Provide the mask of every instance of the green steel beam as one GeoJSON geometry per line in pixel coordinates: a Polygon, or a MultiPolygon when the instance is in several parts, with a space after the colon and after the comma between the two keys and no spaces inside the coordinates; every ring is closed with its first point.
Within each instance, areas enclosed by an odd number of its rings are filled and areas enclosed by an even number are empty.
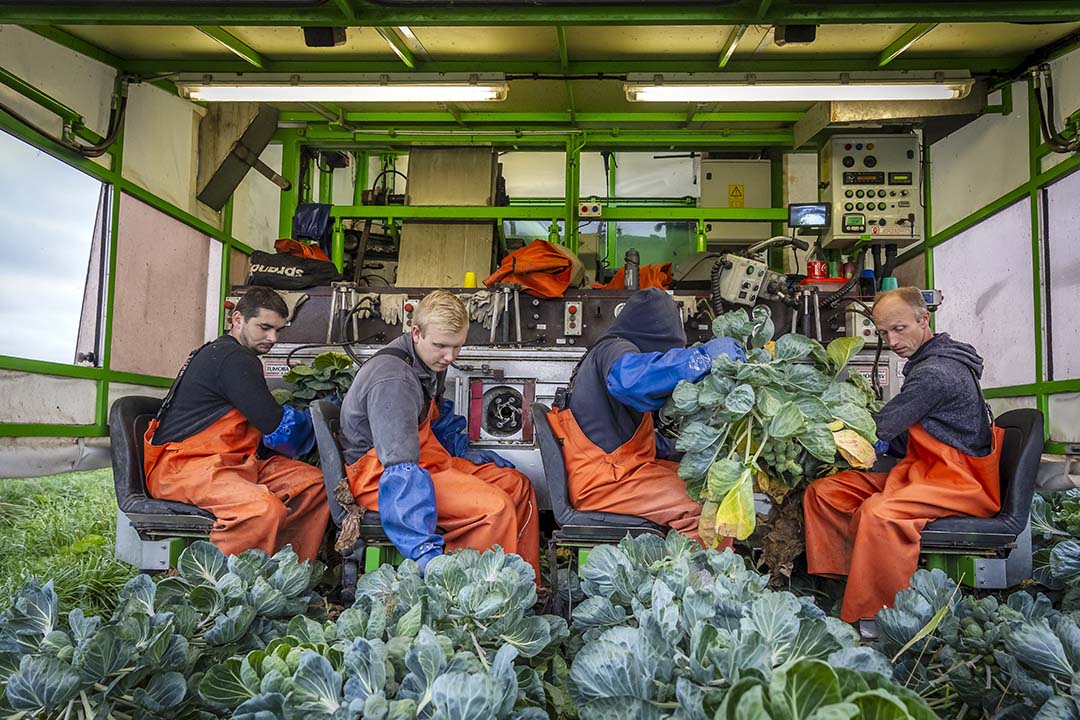
{"type": "Polygon", "coordinates": [[[747,25],[739,25],[732,28],[721,51],[718,66],[720,69],[724,69],[728,64],[735,50],[737,45],[745,33],[748,27],[747,25]]]}
{"type": "Polygon", "coordinates": [[[918,23],[910,27],[880,53],[877,62],[878,67],[884,67],[896,59],[916,42],[937,27],[937,23],[918,23]]]}
{"type": "MultiPolygon", "coordinates": [[[[616,58],[604,60],[569,60],[565,69],[559,60],[544,60],[488,58],[434,61],[423,64],[422,71],[436,73],[504,73],[508,75],[595,76],[599,79],[621,80],[621,75],[629,73],[717,73],[717,57],[706,58],[666,59],[616,58]]],[[[127,61],[124,66],[131,71],[144,75],[161,75],[175,73],[249,73],[264,72],[278,74],[324,73],[363,73],[368,74],[401,73],[401,63],[366,59],[321,59],[276,57],[264,59],[264,68],[253,70],[249,64],[232,60],[216,60],[171,58],[127,61]]],[[[721,71],[737,74],[775,72],[870,72],[879,70],[877,55],[868,58],[738,59],[732,59],[721,71]]],[[[1002,55],[990,57],[902,57],[888,65],[890,71],[968,70],[980,73],[1006,73],[1015,70],[1024,60],[1024,55],[1002,55]]]]}
{"type": "Polygon", "coordinates": [[[684,208],[628,207],[620,204],[618,207],[604,209],[603,218],[617,221],[640,220],[683,220],[692,221],[701,220],[722,222],[727,221],[751,221],[774,222],[787,220],[787,208],[684,208]]]}
{"type": "Polygon", "coordinates": [[[411,51],[393,28],[393,27],[380,26],[374,28],[385,41],[406,67],[411,70],[416,68],[416,61],[411,51]]]}
{"type": "Polygon", "coordinates": [[[0,66],[0,83],[6,86],[62,119],[64,126],[70,128],[70,132],[74,135],[92,143],[101,143],[102,137],[85,127],[82,115],[73,109],[40,90],[4,68],[0,66]]]}
{"type": "Polygon", "coordinates": [[[195,28],[214,40],[250,65],[260,69],[264,67],[265,61],[260,53],[221,27],[214,25],[199,25],[195,28]]]}
{"type": "Polygon", "coordinates": [[[125,61],[120,57],[54,26],[48,25],[27,25],[25,29],[85,56],[116,69],[122,69],[125,61]]]}
{"type": "Polygon", "coordinates": [[[0,428],[0,437],[103,437],[108,435],[108,427],[104,425],[73,425],[51,424],[15,424],[1,423],[0,428]]]}
{"type": "MultiPolygon", "coordinates": [[[[349,206],[333,205],[330,215],[334,218],[358,218],[391,219],[502,220],[551,219],[553,211],[565,206],[561,202],[559,206],[513,206],[509,207],[471,206],[365,206],[359,205],[349,206]]],[[[621,201],[617,207],[606,206],[602,214],[602,221],[662,220],[752,221],[779,222],[787,219],[786,208],[711,208],[676,206],[669,207],[624,205],[621,201]]]]}
{"type": "Polygon", "coordinates": [[[816,24],[906,22],[1012,22],[1041,23],[1080,21],[1080,6],[1073,0],[983,0],[977,3],[910,0],[903,2],[857,2],[831,3],[800,0],[736,0],[732,2],[689,5],[614,6],[586,3],[561,7],[518,5],[493,11],[485,5],[432,7],[409,5],[390,7],[373,3],[357,4],[354,16],[349,18],[338,3],[325,3],[317,7],[269,8],[245,6],[236,2],[225,8],[208,5],[177,6],[172,3],[138,7],[130,3],[111,5],[32,3],[5,6],[0,12],[0,22],[18,24],[233,25],[316,26],[350,24],[366,26],[413,26],[664,25],[722,25],[764,23],[805,23],[816,24]]]}
{"type": "Polygon", "coordinates": [[[300,147],[300,140],[294,135],[287,138],[282,144],[282,176],[291,181],[291,187],[287,190],[282,190],[280,196],[278,237],[285,238],[292,236],[292,222],[299,200],[300,147]]]}
{"type": "Polygon", "coordinates": [[[356,16],[356,9],[350,0],[334,0],[334,4],[341,10],[343,17],[352,23],[355,22],[356,16]]]}
{"type": "MultiPolygon", "coordinates": [[[[391,146],[434,145],[438,144],[549,147],[563,145],[572,138],[579,137],[589,148],[617,147],[661,148],[678,146],[705,149],[712,147],[754,147],[773,146],[790,147],[793,141],[793,134],[790,128],[753,130],[739,129],[723,129],[694,131],[608,130],[553,131],[488,131],[484,130],[434,133],[393,129],[353,133],[327,128],[310,128],[305,131],[306,144],[322,147],[332,147],[366,145],[391,146]]],[[[296,130],[280,129],[275,136],[281,141],[295,136],[296,130]]]]}
{"type": "MultiPolygon", "coordinates": [[[[1038,184],[1033,181],[1040,173],[1040,160],[1036,152],[1042,140],[1041,127],[1036,107],[1034,78],[1028,77],[1028,93],[1029,205],[1031,228],[1031,262],[1033,305],[1032,321],[1034,360],[1034,375],[1036,384],[1041,384],[1045,378],[1045,339],[1043,311],[1042,250],[1042,231],[1040,213],[1040,193],[1038,184]]],[[[1036,405],[1046,418],[1049,413],[1048,395],[1041,392],[1036,395],[1036,405]]]]}
{"type": "Polygon", "coordinates": [[[569,59],[568,46],[565,27],[560,26],[556,26],[556,31],[561,70],[565,71],[569,65],[569,59]]]}
{"type": "MultiPolygon", "coordinates": [[[[428,124],[437,125],[455,121],[455,117],[448,111],[406,111],[402,112],[346,112],[341,116],[344,122],[352,124],[428,124]]],[[[461,121],[471,125],[482,124],[563,124],[572,120],[570,112],[466,112],[458,112],[461,121]]],[[[636,123],[683,123],[687,121],[686,113],[658,112],[576,112],[573,119],[582,124],[593,123],[606,125],[636,123]]],[[[691,122],[714,122],[718,123],[739,122],[793,123],[803,118],[805,113],[798,111],[749,111],[745,112],[695,112],[689,118],[691,122]]],[[[322,113],[297,111],[283,111],[280,116],[280,122],[296,122],[325,123],[327,119],[322,113]]]]}

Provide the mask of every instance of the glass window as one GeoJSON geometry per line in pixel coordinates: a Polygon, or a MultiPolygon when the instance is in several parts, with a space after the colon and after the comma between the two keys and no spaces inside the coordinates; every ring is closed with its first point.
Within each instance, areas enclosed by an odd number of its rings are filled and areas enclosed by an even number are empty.
{"type": "Polygon", "coordinates": [[[80,327],[80,320],[100,202],[106,193],[103,183],[8,134],[0,132],[0,236],[3,240],[3,258],[0,269],[0,355],[67,363],[74,363],[80,327]]]}
{"type": "Polygon", "coordinates": [[[1080,317],[1076,312],[1076,301],[1080,285],[1080,205],[1076,202],[1080,194],[1080,173],[1075,172],[1047,187],[1044,195],[1047,209],[1044,281],[1046,285],[1047,344],[1050,350],[1047,360],[1050,380],[1080,379],[1080,317]]]}

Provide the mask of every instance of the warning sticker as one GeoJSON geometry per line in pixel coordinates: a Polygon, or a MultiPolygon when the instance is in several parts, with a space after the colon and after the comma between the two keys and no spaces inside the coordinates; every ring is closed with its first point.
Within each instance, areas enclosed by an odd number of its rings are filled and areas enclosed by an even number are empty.
{"type": "Polygon", "coordinates": [[[728,184],[728,208],[744,208],[745,189],[743,184],[728,184]]]}

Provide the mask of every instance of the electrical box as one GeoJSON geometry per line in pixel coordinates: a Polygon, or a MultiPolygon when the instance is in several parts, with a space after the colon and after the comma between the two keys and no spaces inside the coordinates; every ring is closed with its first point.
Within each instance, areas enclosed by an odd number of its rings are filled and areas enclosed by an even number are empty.
{"type": "MultiPolygon", "coordinates": [[[[771,183],[772,163],[767,160],[701,160],[701,192],[698,207],[739,208],[767,208],[772,206],[771,183]]],[[[707,222],[706,226],[707,240],[715,242],[727,242],[732,243],[768,239],[771,235],[771,222],[707,222]]]]}
{"type": "Polygon", "coordinates": [[[402,313],[402,332],[405,333],[411,332],[413,318],[421,298],[416,298],[406,297],[403,302],[402,313]]]}
{"type": "MultiPolygon", "coordinates": [[[[866,342],[867,346],[873,341],[876,335],[876,328],[871,318],[861,313],[855,311],[855,307],[849,306],[846,312],[845,334],[850,337],[861,337],[866,342]]],[[[868,309],[865,312],[869,314],[871,306],[868,305],[868,309]]]]}
{"type": "Polygon", "coordinates": [[[583,323],[582,302],[578,301],[568,301],[564,303],[563,324],[563,334],[566,336],[581,336],[583,331],[583,323]]]}
{"type": "Polygon", "coordinates": [[[819,199],[832,205],[831,223],[821,236],[821,247],[841,248],[849,246],[865,236],[882,243],[895,243],[903,247],[922,238],[923,221],[919,138],[913,135],[867,135],[863,136],[833,136],[821,151],[821,178],[828,181],[819,199]]]}
{"type": "Polygon", "coordinates": [[[600,202],[594,199],[583,200],[579,203],[578,212],[579,218],[600,218],[602,215],[602,206],[600,202]]]}
{"type": "Polygon", "coordinates": [[[722,256],[721,261],[725,264],[720,276],[719,289],[720,296],[723,300],[732,304],[752,306],[756,301],[768,269],[766,265],[759,261],[739,256],[729,254],[722,256]]]}

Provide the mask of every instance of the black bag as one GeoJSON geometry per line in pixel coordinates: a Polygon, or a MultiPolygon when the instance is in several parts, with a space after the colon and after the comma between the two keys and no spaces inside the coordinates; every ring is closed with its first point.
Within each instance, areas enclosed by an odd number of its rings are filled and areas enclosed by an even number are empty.
{"type": "Polygon", "coordinates": [[[325,285],[345,279],[331,262],[279,253],[272,254],[262,251],[253,251],[250,257],[250,268],[247,280],[247,285],[258,285],[283,290],[296,290],[325,285]]]}

